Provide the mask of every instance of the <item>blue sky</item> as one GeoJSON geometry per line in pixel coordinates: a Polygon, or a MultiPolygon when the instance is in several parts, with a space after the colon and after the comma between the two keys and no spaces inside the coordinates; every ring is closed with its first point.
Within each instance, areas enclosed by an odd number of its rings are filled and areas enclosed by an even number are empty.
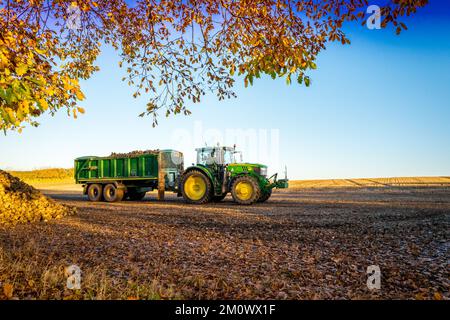
{"type": "Polygon", "coordinates": [[[312,73],[312,85],[308,88],[297,85],[286,86],[284,79],[261,79],[245,90],[239,78],[236,84],[238,98],[220,102],[213,96],[207,96],[201,103],[191,106],[192,116],[160,117],[158,127],[152,128],[152,119],[136,117],[144,110],[145,100],[132,98],[132,89],[120,80],[125,72],[117,66],[119,60],[113,50],[106,49],[98,60],[101,71],[82,84],[87,99],[81,103],[87,112],[76,120],[67,117],[64,110],[53,117],[47,116],[41,119],[41,127],[27,128],[22,134],[12,133],[0,137],[0,168],[22,170],[53,167],[71,167],[75,157],[87,155],[106,155],[113,151],[129,151],[138,149],[175,148],[185,153],[185,163],[195,162],[193,148],[207,143],[230,142],[227,131],[256,133],[256,140],[236,144],[244,153],[244,160],[267,163],[271,172],[281,172],[286,164],[290,179],[341,178],[402,176],[450,176],[450,11],[443,1],[432,1],[429,6],[423,9],[415,16],[406,20],[409,30],[396,37],[394,30],[370,30],[358,25],[348,25],[346,31],[352,42],[350,46],[332,44],[317,58],[318,69],[312,73]],[[270,141],[268,150],[256,151],[252,147],[264,145],[265,133],[270,141]],[[208,134],[214,132],[225,139],[213,138],[208,134]]]}

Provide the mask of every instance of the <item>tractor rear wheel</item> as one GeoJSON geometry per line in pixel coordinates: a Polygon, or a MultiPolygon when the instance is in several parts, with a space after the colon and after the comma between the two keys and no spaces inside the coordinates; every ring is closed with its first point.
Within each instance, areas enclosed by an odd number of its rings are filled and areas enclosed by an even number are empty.
{"type": "Polygon", "coordinates": [[[255,203],[260,198],[261,192],[258,182],[254,178],[250,176],[242,176],[235,179],[232,185],[231,191],[232,195],[234,201],[240,204],[249,205],[255,203]]]}
{"type": "Polygon", "coordinates": [[[104,199],[108,202],[117,202],[122,200],[124,196],[124,190],[122,189],[117,188],[114,184],[108,184],[104,187],[103,192],[104,199]]]}
{"type": "Polygon", "coordinates": [[[102,200],[102,186],[98,184],[91,184],[88,186],[87,193],[88,197],[90,201],[97,202],[102,200]]]}
{"type": "Polygon", "coordinates": [[[207,176],[202,172],[198,170],[193,170],[188,172],[182,176],[181,185],[181,191],[184,198],[186,202],[194,204],[203,204],[209,202],[213,197],[212,193],[213,191],[211,182],[207,176]]]}
{"type": "Polygon", "coordinates": [[[261,192],[261,195],[259,199],[258,198],[258,202],[263,202],[267,201],[270,197],[272,193],[272,189],[269,189],[269,190],[265,192],[261,192]]]}

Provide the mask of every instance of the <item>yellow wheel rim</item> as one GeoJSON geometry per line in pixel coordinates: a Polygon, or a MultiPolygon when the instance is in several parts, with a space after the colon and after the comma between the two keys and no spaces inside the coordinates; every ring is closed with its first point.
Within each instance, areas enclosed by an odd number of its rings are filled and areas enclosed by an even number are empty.
{"type": "Polygon", "coordinates": [[[205,195],[206,191],[206,184],[203,178],[199,176],[193,176],[195,175],[191,176],[187,179],[186,180],[184,184],[184,190],[187,197],[192,200],[199,200],[205,195]]]}
{"type": "Polygon", "coordinates": [[[235,187],[236,195],[240,200],[244,201],[249,200],[252,196],[254,192],[254,190],[252,184],[246,181],[241,181],[240,183],[239,181],[235,187]]]}

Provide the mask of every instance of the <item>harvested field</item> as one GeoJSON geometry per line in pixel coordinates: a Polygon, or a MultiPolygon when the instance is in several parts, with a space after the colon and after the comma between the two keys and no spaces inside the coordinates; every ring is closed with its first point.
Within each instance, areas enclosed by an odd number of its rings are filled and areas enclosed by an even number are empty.
{"type": "Polygon", "coordinates": [[[26,183],[39,186],[43,184],[56,184],[54,185],[70,184],[74,183],[74,172],[73,168],[68,169],[58,168],[52,168],[48,169],[43,169],[28,171],[10,171],[9,173],[14,176],[20,179],[26,183]]]}
{"type": "Polygon", "coordinates": [[[445,187],[414,187],[342,188],[295,188],[275,192],[269,202],[246,207],[234,204],[228,196],[222,203],[201,206],[187,205],[179,198],[170,194],[166,195],[167,200],[159,203],[151,192],[142,202],[90,203],[78,191],[52,189],[44,192],[59,201],[79,208],[77,215],[45,223],[21,225],[11,229],[0,228],[0,281],[7,290],[0,291],[0,298],[79,299],[177,298],[276,299],[449,299],[449,253],[450,189],[445,187]],[[79,265],[83,273],[81,290],[67,290],[64,268],[73,264],[79,265]],[[381,270],[381,290],[370,291],[366,286],[368,265],[378,265],[381,270]]]}
{"type": "Polygon", "coordinates": [[[365,188],[382,187],[386,188],[405,187],[450,187],[450,177],[443,176],[441,177],[403,177],[381,178],[371,178],[349,179],[316,180],[298,180],[290,182],[290,188],[296,189],[311,188],[338,188],[342,187],[347,188],[359,188],[363,187],[365,188]]]}

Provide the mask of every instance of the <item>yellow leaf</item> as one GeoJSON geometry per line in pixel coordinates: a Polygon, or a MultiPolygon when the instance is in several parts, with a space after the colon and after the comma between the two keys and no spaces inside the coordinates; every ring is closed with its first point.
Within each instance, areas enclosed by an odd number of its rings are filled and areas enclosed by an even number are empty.
{"type": "Polygon", "coordinates": [[[23,112],[25,113],[29,113],[30,109],[29,106],[29,102],[27,100],[23,100],[25,101],[22,101],[21,107],[23,108],[23,112]]]}
{"type": "Polygon", "coordinates": [[[81,112],[79,113],[84,114],[85,112],[84,108],[80,107],[77,107],[78,112],[81,112]]]}
{"type": "Polygon", "coordinates": [[[64,90],[68,91],[72,88],[69,84],[67,80],[67,79],[64,78],[62,79],[64,90]]]}
{"type": "Polygon", "coordinates": [[[84,95],[81,91],[77,90],[76,92],[76,96],[78,100],[84,100],[85,96],[84,95]]]}
{"type": "Polygon", "coordinates": [[[40,54],[44,54],[45,52],[45,50],[39,48],[35,48],[35,51],[40,54]]]}
{"type": "Polygon", "coordinates": [[[48,109],[48,105],[47,101],[43,99],[39,99],[38,101],[40,105],[40,106],[43,110],[47,110],[48,109]]]}
{"type": "Polygon", "coordinates": [[[27,65],[23,64],[21,64],[17,66],[15,70],[17,75],[20,76],[21,76],[26,73],[28,69],[27,65]]]}

